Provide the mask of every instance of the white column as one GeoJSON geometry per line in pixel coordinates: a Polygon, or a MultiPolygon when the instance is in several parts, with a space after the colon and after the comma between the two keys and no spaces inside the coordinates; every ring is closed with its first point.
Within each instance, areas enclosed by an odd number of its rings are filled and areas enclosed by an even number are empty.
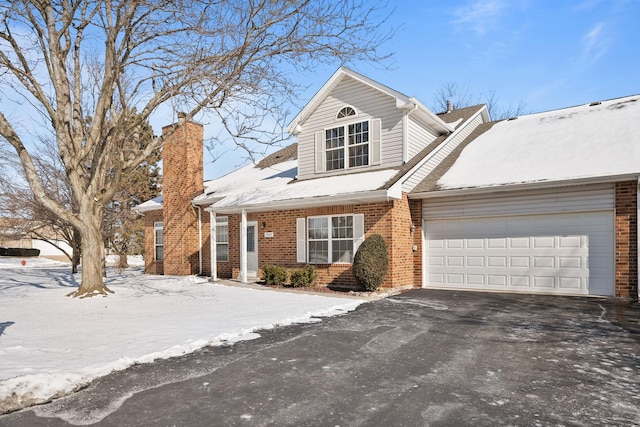
{"type": "Polygon", "coordinates": [[[217,222],[215,212],[210,211],[210,249],[211,279],[217,282],[217,245],[216,247],[217,241],[216,230],[217,222]]]}
{"type": "Polygon", "coordinates": [[[640,224],[638,224],[638,220],[640,217],[640,176],[638,177],[637,196],[636,202],[637,204],[636,229],[637,251],[636,257],[637,267],[637,280],[638,294],[637,296],[640,301],[640,239],[638,236],[640,229],[640,224]]]}
{"type": "Polygon", "coordinates": [[[241,282],[243,283],[248,283],[247,276],[247,217],[246,210],[242,209],[241,217],[240,232],[240,260],[241,282]]]}
{"type": "Polygon", "coordinates": [[[199,259],[198,274],[201,275],[203,274],[203,255],[202,250],[203,246],[202,225],[202,208],[199,206],[197,207],[198,211],[198,253],[199,259]]]}

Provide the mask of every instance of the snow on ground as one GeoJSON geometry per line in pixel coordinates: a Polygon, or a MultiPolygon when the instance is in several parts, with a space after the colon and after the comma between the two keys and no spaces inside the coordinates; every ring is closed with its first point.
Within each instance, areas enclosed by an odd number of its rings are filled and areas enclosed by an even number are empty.
{"type": "Polygon", "coordinates": [[[320,295],[303,294],[209,283],[206,278],[144,275],[138,267],[120,273],[110,268],[107,286],[116,293],[107,297],[77,299],[64,297],[77,287],[80,276],[71,274],[69,264],[38,258],[25,258],[26,265],[22,266],[20,258],[0,257],[0,413],[41,402],[66,394],[96,378],[132,365],[189,353],[208,345],[215,345],[259,337],[256,331],[293,323],[317,321],[315,317],[339,314],[355,309],[363,300],[320,295]]]}

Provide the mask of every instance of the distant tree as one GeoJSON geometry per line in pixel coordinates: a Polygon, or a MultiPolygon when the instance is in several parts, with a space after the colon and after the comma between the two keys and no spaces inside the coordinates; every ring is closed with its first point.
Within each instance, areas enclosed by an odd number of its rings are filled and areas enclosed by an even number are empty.
{"type": "Polygon", "coordinates": [[[82,240],[82,282],[74,297],[110,293],[103,280],[105,250],[102,232],[106,204],[114,197],[128,176],[162,146],[164,136],[154,138],[148,145],[123,147],[128,136],[138,134],[153,113],[166,106],[185,112],[186,121],[203,112],[213,113],[237,144],[251,151],[254,143],[273,144],[282,138],[287,105],[295,100],[303,87],[296,75],[305,72],[312,72],[321,64],[347,63],[351,61],[381,61],[385,56],[379,48],[391,35],[384,32],[385,17],[375,3],[359,0],[8,0],[0,3],[0,81],[3,97],[0,107],[0,136],[15,150],[35,199],[45,208],[76,228],[82,240]],[[72,209],[50,196],[37,171],[34,154],[40,149],[37,141],[30,141],[36,121],[53,139],[71,191],[72,209]],[[35,109],[28,126],[17,117],[20,102],[35,109]],[[278,123],[269,132],[265,123],[278,123]],[[132,121],[130,113],[135,107],[138,113],[132,121]]]}
{"type": "MultiPolygon", "coordinates": [[[[12,227],[25,236],[46,242],[55,247],[71,261],[72,273],[77,273],[81,257],[81,239],[78,230],[71,224],[45,208],[34,196],[26,181],[22,168],[10,157],[0,157],[4,163],[3,172],[0,176],[0,215],[14,220],[12,227]],[[72,248],[70,253],[65,246],[59,245],[60,240],[72,248]]],[[[75,211],[67,179],[54,146],[50,141],[41,141],[41,150],[34,155],[34,165],[39,178],[44,184],[50,197],[70,211],[75,211]]]]}
{"type": "MultiPolygon", "coordinates": [[[[160,169],[158,164],[160,160],[160,151],[155,152],[134,170],[109,202],[105,206],[105,214],[103,224],[103,231],[107,246],[119,256],[118,268],[128,268],[128,255],[139,255],[144,253],[144,222],[141,216],[134,212],[133,208],[144,201],[149,200],[159,195],[161,191],[160,185],[161,179],[160,169]]],[[[154,138],[151,126],[147,123],[142,129],[142,134],[128,140],[125,144],[149,144],[154,138]]]]}
{"type": "Polygon", "coordinates": [[[505,106],[500,103],[495,90],[489,90],[487,93],[476,96],[470,93],[469,88],[454,82],[447,82],[438,88],[434,97],[433,107],[435,112],[446,112],[448,108],[455,109],[481,104],[486,104],[490,116],[492,120],[500,120],[524,114],[526,105],[521,100],[516,106],[510,105],[505,106]]]}

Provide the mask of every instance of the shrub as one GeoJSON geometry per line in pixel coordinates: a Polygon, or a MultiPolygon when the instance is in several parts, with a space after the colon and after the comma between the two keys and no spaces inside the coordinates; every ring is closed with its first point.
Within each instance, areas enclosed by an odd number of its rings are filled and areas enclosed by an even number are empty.
{"type": "Polygon", "coordinates": [[[389,259],[387,248],[384,240],[382,236],[378,234],[374,234],[367,238],[360,246],[355,255],[352,269],[355,280],[361,287],[368,291],[373,291],[378,289],[383,282],[388,269],[389,259]]]}
{"type": "Polygon", "coordinates": [[[287,280],[287,271],[285,268],[273,265],[265,265],[262,267],[263,277],[266,285],[271,286],[281,286],[285,284],[287,280]]]}
{"type": "Polygon", "coordinates": [[[0,256],[23,257],[38,257],[40,253],[40,249],[30,248],[6,248],[2,247],[0,250],[0,256]]]}
{"type": "Polygon", "coordinates": [[[316,279],[317,275],[315,269],[312,265],[306,265],[304,268],[293,271],[290,276],[291,285],[294,287],[308,287],[312,285],[316,279]]]}

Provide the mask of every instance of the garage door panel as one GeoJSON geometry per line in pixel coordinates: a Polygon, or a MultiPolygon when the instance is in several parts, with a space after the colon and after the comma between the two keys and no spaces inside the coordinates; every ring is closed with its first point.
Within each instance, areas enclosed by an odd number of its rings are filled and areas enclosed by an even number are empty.
{"type": "Polygon", "coordinates": [[[613,295],[613,216],[611,212],[592,212],[488,218],[473,218],[427,221],[425,225],[427,273],[425,286],[482,289],[496,289],[574,294],[613,295]]]}

